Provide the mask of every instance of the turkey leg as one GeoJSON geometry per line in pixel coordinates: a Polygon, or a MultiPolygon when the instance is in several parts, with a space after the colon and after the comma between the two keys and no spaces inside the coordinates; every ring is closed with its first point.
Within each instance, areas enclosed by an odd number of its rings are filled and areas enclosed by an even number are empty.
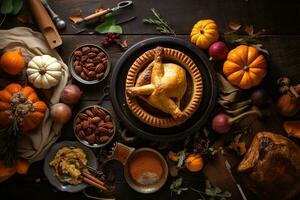
{"type": "Polygon", "coordinates": [[[147,98],[147,102],[149,102],[149,104],[163,111],[164,112],[169,113],[171,114],[173,118],[178,120],[185,116],[182,113],[179,108],[174,101],[170,98],[160,93],[155,93],[155,92],[147,98]]]}
{"type": "Polygon", "coordinates": [[[137,87],[132,87],[127,89],[127,93],[130,95],[136,96],[137,95],[148,95],[152,94],[155,88],[154,85],[150,84],[146,85],[145,85],[137,87]]]}

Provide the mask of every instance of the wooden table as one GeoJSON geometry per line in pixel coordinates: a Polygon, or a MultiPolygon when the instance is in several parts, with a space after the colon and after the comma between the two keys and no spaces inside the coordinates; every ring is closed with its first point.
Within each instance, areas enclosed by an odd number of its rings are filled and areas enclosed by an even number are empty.
{"type": "MultiPolygon", "coordinates": [[[[243,24],[252,24],[256,30],[266,29],[260,40],[267,50],[271,53],[267,58],[269,67],[267,76],[264,81],[263,85],[275,99],[277,92],[276,79],[282,76],[288,76],[293,83],[299,83],[300,79],[300,25],[298,21],[300,18],[300,1],[246,0],[221,0],[215,1],[193,0],[135,0],[133,8],[127,9],[120,13],[117,13],[117,19],[121,21],[132,16],[137,16],[135,20],[122,25],[124,32],[123,39],[127,39],[130,45],[134,44],[144,39],[159,35],[153,26],[143,24],[142,19],[151,16],[150,8],[156,8],[166,20],[170,23],[175,30],[178,37],[189,40],[188,36],[193,25],[199,19],[211,18],[216,20],[220,31],[224,32],[230,22],[239,22],[243,24]]],[[[88,30],[76,35],[78,29],[74,29],[68,19],[72,13],[82,10],[82,14],[86,15],[93,11],[98,7],[112,7],[120,1],[90,0],[49,0],[50,4],[59,15],[68,22],[66,30],[61,31],[63,45],[57,50],[66,63],[67,63],[72,50],[79,45],[89,43],[99,45],[103,35],[99,35],[94,32],[94,28],[97,23],[90,24],[84,27],[88,30]]],[[[85,199],[82,193],[71,194],[57,191],[52,187],[46,179],[43,173],[42,167],[43,161],[32,164],[30,168],[29,174],[25,176],[16,175],[11,179],[0,185],[0,192],[2,197],[7,196],[7,199],[29,199],[33,200],[38,199],[85,199]]],[[[116,197],[121,200],[156,199],[181,199],[190,200],[197,199],[196,193],[188,191],[179,196],[173,195],[173,198],[169,189],[172,179],[170,178],[165,186],[159,191],[153,194],[145,195],[134,192],[126,183],[123,178],[118,185],[116,197]]],[[[74,114],[81,106],[97,103],[101,94],[103,83],[98,85],[88,86],[75,82],[84,92],[81,103],[74,108],[74,114]]],[[[185,173],[185,184],[190,187],[203,188],[203,173],[193,174],[185,173]]],[[[242,199],[228,175],[220,173],[220,177],[227,181],[224,187],[234,194],[232,199],[242,199]]],[[[63,128],[60,140],[75,140],[72,131],[71,121],[63,128]]],[[[114,65],[123,52],[118,46],[113,46],[108,49],[109,54],[112,59],[112,65],[114,65]]],[[[1,28],[9,28],[25,25],[18,21],[13,17],[9,17],[1,28]]],[[[26,5],[21,14],[31,13],[26,5]]],[[[111,108],[109,99],[104,102],[104,106],[111,108]]],[[[28,24],[27,26],[36,30],[36,26],[28,24]]],[[[249,197],[249,195],[248,199],[257,199],[249,197]]]]}

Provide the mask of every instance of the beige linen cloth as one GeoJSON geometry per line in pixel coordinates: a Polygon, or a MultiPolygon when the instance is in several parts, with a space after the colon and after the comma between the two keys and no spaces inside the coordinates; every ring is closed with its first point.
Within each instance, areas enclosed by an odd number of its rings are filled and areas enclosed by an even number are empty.
{"type": "Polygon", "coordinates": [[[219,89],[219,92],[218,103],[224,108],[225,112],[234,116],[238,115],[250,109],[251,105],[251,101],[249,99],[245,99],[243,94],[243,91],[236,87],[230,84],[226,78],[221,74],[217,72],[217,77],[219,89]]]}
{"type": "MultiPolygon", "coordinates": [[[[50,55],[58,59],[62,66],[62,75],[61,80],[58,85],[51,89],[44,92],[49,94],[47,101],[52,105],[59,102],[61,92],[68,83],[70,78],[68,68],[59,55],[56,50],[50,49],[43,36],[41,33],[33,31],[31,29],[23,27],[17,27],[12,29],[6,30],[0,30],[0,49],[8,50],[18,48],[20,47],[24,56],[29,59],[35,56],[41,55],[45,54],[50,55]]],[[[18,148],[19,156],[29,160],[29,162],[34,162],[43,159],[45,154],[51,145],[59,138],[62,124],[55,123],[51,120],[48,109],[46,113],[43,121],[41,126],[28,135],[28,138],[20,143],[18,148]]]]}

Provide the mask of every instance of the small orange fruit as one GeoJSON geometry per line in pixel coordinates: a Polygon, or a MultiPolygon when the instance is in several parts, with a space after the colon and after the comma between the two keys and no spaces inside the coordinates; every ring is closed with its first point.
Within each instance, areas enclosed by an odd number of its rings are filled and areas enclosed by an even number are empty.
{"type": "Polygon", "coordinates": [[[25,66],[25,62],[24,58],[20,49],[16,49],[16,50],[6,52],[1,56],[0,61],[0,65],[3,70],[9,74],[14,75],[16,75],[20,73],[25,66]]]}
{"type": "Polygon", "coordinates": [[[201,155],[197,154],[192,154],[188,156],[185,161],[185,165],[188,170],[192,172],[196,172],[201,171],[204,165],[203,161],[203,157],[202,159],[201,155]]]}

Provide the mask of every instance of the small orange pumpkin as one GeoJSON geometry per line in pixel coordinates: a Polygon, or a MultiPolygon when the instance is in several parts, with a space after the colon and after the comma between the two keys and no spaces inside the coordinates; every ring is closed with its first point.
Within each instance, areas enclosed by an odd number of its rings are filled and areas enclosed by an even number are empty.
{"type": "Polygon", "coordinates": [[[29,164],[28,160],[22,159],[18,159],[9,166],[7,166],[3,160],[0,160],[0,183],[6,180],[12,176],[17,172],[19,174],[25,175],[28,172],[30,164],[29,164]]]}
{"type": "Polygon", "coordinates": [[[190,36],[192,44],[193,43],[197,46],[203,49],[207,49],[212,43],[218,40],[219,36],[218,29],[216,24],[214,20],[208,19],[204,20],[199,20],[193,27],[190,36]]]}
{"type": "Polygon", "coordinates": [[[21,72],[21,71],[25,66],[25,61],[20,49],[16,49],[16,50],[5,52],[2,56],[0,60],[0,65],[3,70],[9,74],[14,75],[16,75],[21,72]]]}
{"type": "Polygon", "coordinates": [[[230,83],[239,87],[243,89],[248,89],[259,84],[262,80],[266,74],[267,63],[263,55],[259,53],[259,51],[254,47],[244,45],[240,45],[234,49],[229,52],[227,59],[224,63],[223,68],[223,72],[227,78],[230,83]]]}
{"type": "Polygon", "coordinates": [[[12,176],[16,173],[16,169],[14,165],[10,166],[6,166],[4,161],[2,160],[0,160],[0,183],[3,182],[12,176]]]}
{"type": "Polygon", "coordinates": [[[47,108],[46,104],[42,101],[40,101],[33,88],[27,86],[23,87],[17,83],[11,83],[2,90],[0,92],[0,125],[7,127],[11,124],[14,119],[22,130],[22,131],[26,131],[31,130],[37,127],[42,121],[47,108]]]}
{"type": "Polygon", "coordinates": [[[203,159],[201,156],[202,155],[196,154],[192,154],[188,156],[185,161],[185,165],[188,170],[192,172],[197,172],[202,170],[204,166],[203,159]]]}

